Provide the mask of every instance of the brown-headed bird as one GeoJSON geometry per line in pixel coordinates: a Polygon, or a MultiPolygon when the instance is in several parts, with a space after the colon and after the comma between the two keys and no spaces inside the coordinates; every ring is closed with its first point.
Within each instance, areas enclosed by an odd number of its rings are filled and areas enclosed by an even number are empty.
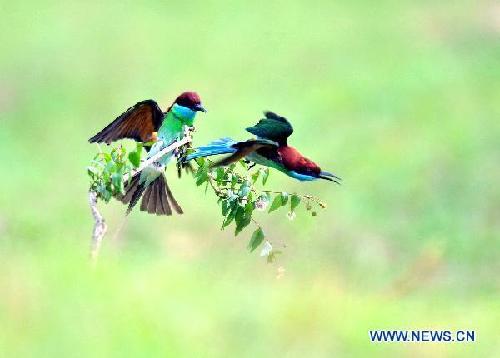
{"type": "MultiPolygon", "coordinates": [[[[149,151],[146,159],[151,157],[174,142],[184,138],[184,126],[192,127],[197,111],[206,112],[201,103],[200,98],[196,92],[185,92],[180,95],[164,113],[154,100],[145,100],[131,107],[88,141],[91,142],[103,142],[108,144],[121,139],[129,138],[139,142],[146,142],[155,141],[149,151]]],[[[182,209],[173,196],[166,179],[164,172],[166,166],[175,154],[169,152],[134,176],[125,188],[125,194],[119,198],[124,204],[128,204],[127,215],[142,197],[140,209],[149,213],[160,215],[172,215],[172,206],[178,214],[183,214],[182,209]]]]}
{"type": "Polygon", "coordinates": [[[197,148],[195,152],[186,157],[187,161],[200,157],[204,157],[221,154],[232,154],[227,157],[213,164],[214,167],[228,165],[243,158],[261,165],[274,168],[286,174],[291,177],[301,181],[310,181],[318,179],[323,179],[335,182],[339,184],[340,178],[328,172],[322,170],[316,163],[305,157],[293,147],[289,146],[287,142],[288,138],[293,132],[293,128],[287,119],[269,111],[264,113],[265,118],[262,119],[254,126],[245,129],[254,135],[258,138],[246,141],[238,142],[230,138],[222,138],[208,144],[208,145],[197,148]]]}

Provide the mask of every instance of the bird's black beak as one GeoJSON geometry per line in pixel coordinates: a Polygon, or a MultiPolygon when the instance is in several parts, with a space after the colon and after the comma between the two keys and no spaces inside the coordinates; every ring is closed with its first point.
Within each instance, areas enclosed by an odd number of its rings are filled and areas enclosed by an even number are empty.
{"type": "Polygon", "coordinates": [[[194,107],[195,111],[207,112],[207,110],[200,104],[196,104],[194,107]]]}

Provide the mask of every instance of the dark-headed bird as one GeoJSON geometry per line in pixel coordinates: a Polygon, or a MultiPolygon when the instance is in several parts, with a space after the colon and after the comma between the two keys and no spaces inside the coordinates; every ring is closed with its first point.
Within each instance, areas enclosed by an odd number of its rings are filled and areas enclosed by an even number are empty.
{"type": "MultiPolygon", "coordinates": [[[[178,96],[172,105],[164,113],[154,100],[145,100],[131,107],[88,141],[91,142],[103,142],[108,144],[121,139],[129,138],[139,142],[154,142],[148,153],[147,158],[151,157],[174,142],[184,138],[184,126],[192,127],[197,111],[206,112],[197,93],[193,92],[185,92],[178,96]]],[[[172,215],[172,206],[178,214],[182,214],[182,209],[173,196],[166,179],[164,172],[166,166],[175,154],[171,152],[164,155],[158,160],[135,175],[125,187],[125,194],[117,199],[128,205],[127,213],[128,215],[142,197],[140,209],[149,213],[160,215],[172,215]]]]}
{"type": "Polygon", "coordinates": [[[323,179],[335,182],[339,185],[340,178],[328,172],[322,170],[316,163],[305,157],[293,147],[289,146],[287,142],[288,138],[293,132],[293,128],[287,119],[269,111],[264,113],[265,117],[254,126],[245,129],[254,135],[258,138],[240,142],[238,142],[230,138],[222,138],[212,142],[205,146],[197,148],[195,152],[186,157],[187,161],[197,158],[221,154],[232,154],[214,163],[213,167],[228,165],[243,158],[261,165],[274,168],[293,178],[303,181],[310,181],[318,179],[323,179]]]}

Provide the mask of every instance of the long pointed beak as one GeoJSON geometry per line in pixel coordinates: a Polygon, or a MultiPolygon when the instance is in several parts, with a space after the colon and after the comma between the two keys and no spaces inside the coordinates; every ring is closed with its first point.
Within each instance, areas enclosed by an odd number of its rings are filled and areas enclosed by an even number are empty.
{"type": "Polygon", "coordinates": [[[208,111],[200,104],[197,104],[194,109],[197,111],[206,112],[208,111]]]}
{"type": "Polygon", "coordinates": [[[323,171],[321,171],[319,176],[320,178],[335,182],[336,183],[340,185],[342,180],[343,179],[329,172],[323,171]]]}

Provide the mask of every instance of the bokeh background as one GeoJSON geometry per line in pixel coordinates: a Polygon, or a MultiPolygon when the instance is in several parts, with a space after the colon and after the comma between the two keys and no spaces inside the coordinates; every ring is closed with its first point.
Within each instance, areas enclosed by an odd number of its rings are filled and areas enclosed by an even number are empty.
{"type": "Polygon", "coordinates": [[[196,1],[75,1],[1,1],[0,48],[0,355],[8,357],[232,356],[493,356],[500,354],[499,322],[500,144],[500,6],[495,1],[264,1],[246,2],[196,1]],[[116,202],[100,207],[110,227],[96,268],[92,268],[88,258],[92,221],[87,201],[88,182],[85,168],[97,149],[86,140],[133,103],[153,97],[165,108],[183,90],[198,90],[209,112],[198,116],[195,145],[222,136],[246,139],[245,127],[255,122],[266,108],[287,116],[296,128],[290,143],[344,180],[341,187],[326,182],[300,183],[273,171],[268,187],[317,195],[329,204],[315,219],[302,210],[289,222],[285,210],[259,216],[268,237],[287,246],[276,264],[245,251],[251,229],[234,239],[231,230],[220,232],[220,211],[213,196],[188,177],[178,180],[172,167],[167,174],[186,215],[166,218],[135,212],[124,222],[124,208],[116,202]],[[369,329],[476,329],[476,343],[371,344],[368,338],[369,329]]]}

